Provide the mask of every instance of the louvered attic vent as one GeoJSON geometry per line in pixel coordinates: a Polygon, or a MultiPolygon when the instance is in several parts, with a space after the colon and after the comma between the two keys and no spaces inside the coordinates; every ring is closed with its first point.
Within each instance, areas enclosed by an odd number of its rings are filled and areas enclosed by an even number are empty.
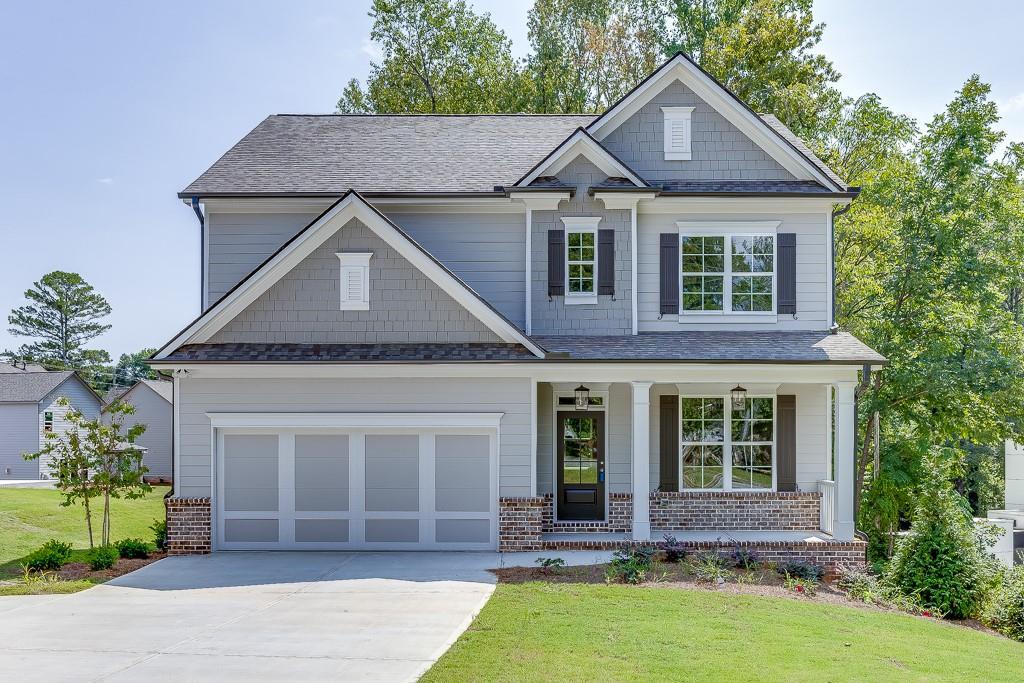
{"type": "Polygon", "coordinates": [[[369,310],[369,263],[372,253],[353,253],[344,252],[336,254],[340,261],[340,310],[369,310]]]}
{"type": "Polygon", "coordinates": [[[664,148],[665,160],[691,160],[691,140],[692,136],[691,117],[694,107],[661,107],[664,117],[664,148]]]}

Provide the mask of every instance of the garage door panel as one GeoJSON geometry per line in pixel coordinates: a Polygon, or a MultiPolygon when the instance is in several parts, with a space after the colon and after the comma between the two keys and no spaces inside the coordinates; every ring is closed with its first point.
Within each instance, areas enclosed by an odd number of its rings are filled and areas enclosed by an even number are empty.
{"type": "Polygon", "coordinates": [[[365,511],[380,512],[414,512],[419,511],[419,488],[387,489],[381,488],[373,489],[367,488],[365,495],[365,511]]]}
{"type": "Polygon", "coordinates": [[[491,497],[488,489],[470,489],[462,488],[452,489],[437,487],[435,497],[435,509],[439,512],[479,512],[486,513],[490,511],[491,497]]]}
{"type": "Polygon", "coordinates": [[[225,482],[224,501],[225,511],[277,511],[279,507],[279,437],[275,435],[228,435],[224,441],[224,472],[225,482]]]}
{"type": "Polygon", "coordinates": [[[436,527],[435,534],[437,543],[490,543],[491,521],[488,519],[439,519],[435,521],[436,527]]]}
{"type": "Polygon", "coordinates": [[[347,543],[349,539],[349,519],[296,519],[294,523],[295,539],[296,543],[347,543]]]}
{"type": "Polygon", "coordinates": [[[295,485],[295,511],[345,511],[349,509],[350,468],[349,439],[347,435],[295,435],[294,473],[295,485]]]}
{"type": "Polygon", "coordinates": [[[419,541],[419,519],[367,519],[365,523],[365,540],[370,543],[414,543],[419,541]]]}
{"type": "Polygon", "coordinates": [[[275,519],[226,519],[224,525],[224,541],[235,543],[277,543],[279,539],[279,521],[275,519]]]}

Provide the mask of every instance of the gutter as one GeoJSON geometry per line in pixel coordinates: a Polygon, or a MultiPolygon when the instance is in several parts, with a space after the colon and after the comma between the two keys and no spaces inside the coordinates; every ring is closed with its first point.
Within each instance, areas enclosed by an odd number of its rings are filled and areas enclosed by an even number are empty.
{"type": "Polygon", "coordinates": [[[200,203],[200,197],[195,195],[190,198],[191,206],[199,222],[200,228],[200,310],[204,310],[205,296],[204,298],[205,286],[205,273],[206,269],[205,264],[206,257],[205,250],[205,220],[200,203]]]}
{"type": "MultiPolygon", "coordinates": [[[[831,275],[832,279],[831,296],[831,325],[830,330],[833,334],[837,333],[839,328],[836,319],[836,259],[835,236],[835,219],[847,213],[853,203],[849,203],[832,212],[830,220],[830,234],[832,271],[831,275]]],[[[849,188],[856,191],[855,196],[861,191],[859,187],[853,188],[849,188]]]]}

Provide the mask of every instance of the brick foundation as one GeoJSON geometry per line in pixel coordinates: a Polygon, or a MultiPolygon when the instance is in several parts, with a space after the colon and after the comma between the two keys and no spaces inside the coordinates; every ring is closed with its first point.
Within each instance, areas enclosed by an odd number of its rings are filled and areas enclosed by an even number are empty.
{"type": "Polygon", "coordinates": [[[545,503],[545,497],[500,497],[499,502],[499,552],[510,552],[537,551],[542,549],[541,537],[543,528],[544,507],[551,507],[545,503]]]}
{"type": "Polygon", "coordinates": [[[173,497],[165,499],[167,523],[167,550],[169,555],[187,555],[211,553],[211,498],[179,498],[173,497]]]}
{"type": "Polygon", "coordinates": [[[820,492],[760,492],[748,493],[716,492],[652,492],[650,500],[651,531],[721,530],[818,530],[820,523],[820,492]]]}

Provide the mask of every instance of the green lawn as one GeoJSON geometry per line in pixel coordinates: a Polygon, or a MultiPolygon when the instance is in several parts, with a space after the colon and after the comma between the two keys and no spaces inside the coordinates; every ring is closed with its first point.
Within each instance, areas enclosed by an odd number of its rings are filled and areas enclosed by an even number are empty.
{"type": "Polygon", "coordinates": [[[421,681],[630,681],[634,680],[823,681],[1021,681],[1024,668],[1024,645],[1004,638],[919,617],[791,599],[701,591],[615,585],[530,583],[502,584],[467,631],[421,681]]]}
{"type": "MultiPolygon", "coordinates": [[[[73,543],[76,549],[84,550],[88,548],[88,536],[82,506],[60,507],[62,497],[57,490],[0,488],[0,578],[20,574],[21,559],[51,538],[73,543]]],[[[155,486],[145,498],[134,500],[114,500],[111,504],[112,540],[135,537],[152,541],[152,531],[148,528],[155,520],[164,518],[163,497],[168,490],[168,486],[155,486]]],[[[94,501],[94,534],[99,537],[102,502],[94,501]]],[[[82,553],[76,553],[76,561],[82,553]]]]}

